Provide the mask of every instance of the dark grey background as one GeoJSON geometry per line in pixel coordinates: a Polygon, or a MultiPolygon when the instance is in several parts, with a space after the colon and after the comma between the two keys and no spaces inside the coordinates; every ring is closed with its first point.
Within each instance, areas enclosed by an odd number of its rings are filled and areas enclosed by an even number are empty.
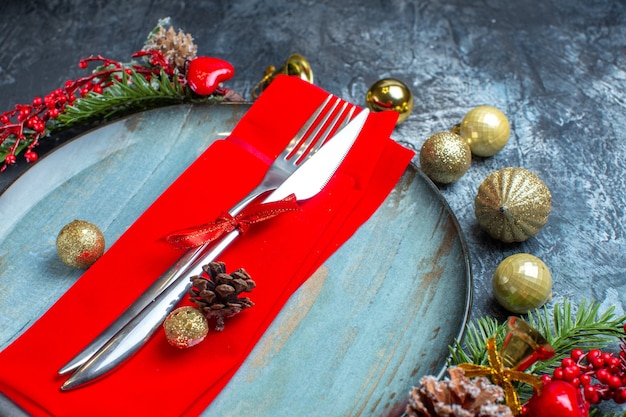
{"type": "MultiPolygon", "coordinates": [[[[469,172],[457,183],[440,189],[458,218],[470,252],[474,283],[473,319],[489,314],[503,319],[507,314],[492,298],[491,277],[498,263],[512,253],[528,252],[542,259],[552,271],[554,300],[596,299],[604,309],[614,304],[617,313],[623,313],[626,300],[626,231],[625,212],[626,184],[626,2],[605,0],[445,1],[301,0],[261,1],[170,1],[79,0],[29,1],[5,0],[0,7],[0,112],[44,94],[85,73],[76,66],[79,59],[98,53],[124,62],[142,46],[147,34],[161,18],[171,16],[174,26],[194,35],[199,55],[219,56],[235,65],[237,75],[226,85],[248,98],[250,90],[270,63],[280,66],[291,53],[301,53],[310,60],[318,86],[361,105],[369,86],[382,77],[395,77],[407,83],[414,93],[415,105],[410,119],[396,129],[395,138],[412,144],[417,150],[431,134],[451,128],[473,107],[486,104],[500,108],[509,118],[513,132],[507,146],[492,158],[475,158],[469,172]],[[476,224],[472,204],[479,184],[492,172],[506,166],[526,167],[540,176],[552,191],[553,211],[546,227],[535,237],[521,244],[503,244],[489,238],[476,224]]],[[[0,184],[5,184],[28,165],[21,161],[20,166],[0,175],[0,184]]],[[[53,137],[45,149],[61,142],[53,137]]]]}

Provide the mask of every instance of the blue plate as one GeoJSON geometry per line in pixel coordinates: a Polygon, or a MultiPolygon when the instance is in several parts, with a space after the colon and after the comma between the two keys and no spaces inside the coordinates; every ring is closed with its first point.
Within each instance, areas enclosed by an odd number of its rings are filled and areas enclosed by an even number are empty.
{"type": "MultiPolygon", "coordinates": [[[[250,415],[271,417],[315,414],[332,416],[381,415],[401,415],[410,388],[424,375],[441,373],[448,355],[448,346],[463,333],[471,302],[471,278],[468,253],[456,219],[436,187],[412,165],[379,209],[292,297],[237,373],[203,415],[210,416],[250,415]]],[[[45,312],[82,273],[62,265],[56,253],[55,242],[61,227],[75,219],[90,220],[102,230],[110,246],[195,158],[215,140],[226,136],[248,108],[247,104],[173,106],[142,113],[98,128],[56,149],[27,171],[0,196],[0,349],[4,348],[45,312]]]]}

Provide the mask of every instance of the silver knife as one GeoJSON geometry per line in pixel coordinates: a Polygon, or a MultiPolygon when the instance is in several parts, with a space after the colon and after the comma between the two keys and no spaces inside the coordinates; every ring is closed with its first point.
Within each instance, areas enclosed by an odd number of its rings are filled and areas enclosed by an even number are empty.
{"type": "MultiPolygon", "coordinates": [[[[235,230],[226,235],[207,253],[186,269],[174,283],[164,290],[81,366],[70,377],[62,386],[62,390],[70,390],[97,379],[112,370],[129,357],[145,343],[185,295],[191,286],[190,276],[202,274],[202,266],[212,261],[239,236],[239,232],[235,230]]],[[[298,201],[309,199],[317,194],[323,189],[339,167],[358,136],[369,114],[368,109],[363,109],[349,124],[340,131],[267,197],[263,202],[271,202],[280,200],[294,193],[298,201]]]]}

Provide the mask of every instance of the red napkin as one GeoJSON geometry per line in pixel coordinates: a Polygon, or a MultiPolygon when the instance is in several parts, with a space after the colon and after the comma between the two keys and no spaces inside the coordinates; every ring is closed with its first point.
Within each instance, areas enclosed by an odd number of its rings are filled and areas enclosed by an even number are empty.
{"type": "Polygon", "coordinates": [[[195,416],[200,414],[219,393],[253,348],[293,292],[368,219],[392,189],[414,154],[389,139],[397,116],[390,112],[371,114],[358,140],[335,176],[320,194],[300,204],[301,210],[284,214],[254,226],[220,257],[229,271],[244,267],[258,285],[249,295],[255,306],[226,321],[223,332],[211,331],[204,342],[190,349],[180,350],[170,346],[159,331],[140,351],[116,370],[93,383],[64,393],[59,389],[66,378],[56,372],[112,321],[182,254],[162,241],[172,231],[210,222],[237,202],[260,181],[271,162],[328,93],[295,77],[279,76],[240,121],[228,139],[215,142],[170,186],[45,315],[0,354],[0,390],[34,416],[118,417],[144,415],[173,416],[195,416]]]}

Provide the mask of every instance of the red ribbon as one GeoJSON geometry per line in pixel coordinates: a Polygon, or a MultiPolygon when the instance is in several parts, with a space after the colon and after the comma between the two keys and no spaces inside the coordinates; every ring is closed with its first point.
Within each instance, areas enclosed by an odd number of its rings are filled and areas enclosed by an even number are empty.
{"type": "Polygon", "coordinates": [[[242,234],[246,233],[250,226],[269,219],[286,212],[299,210],[295,194],[291,194],[281,200],[273,202],[250,204],[234,217],[227,212],[219,216],[216,221],[209,223],[177,231],[167,236],[165,240],[178,249],[187,249],[203,245],[217,239],[224,234],[232,231],[236,229],[242,234]]]}

